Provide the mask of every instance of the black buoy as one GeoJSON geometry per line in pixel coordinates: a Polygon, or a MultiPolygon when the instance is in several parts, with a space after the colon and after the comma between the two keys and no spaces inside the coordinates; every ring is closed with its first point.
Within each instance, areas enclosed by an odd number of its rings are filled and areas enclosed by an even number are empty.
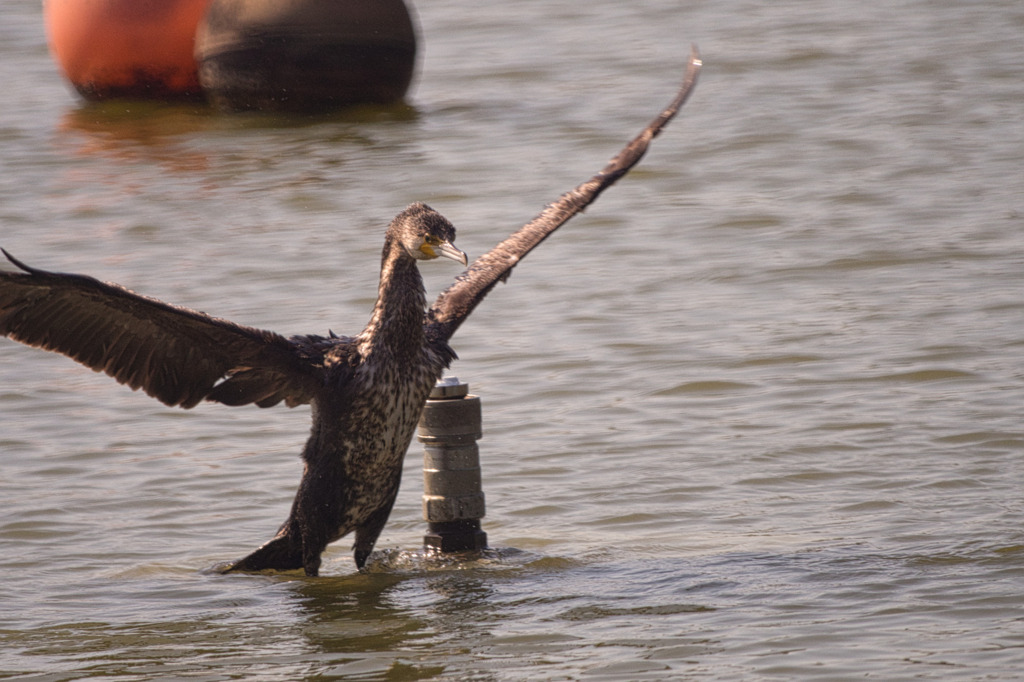
{"type": "Polygon", "coordinates": [[[199,64],[199,80],[210,101],[221,109],[305,112],[321,112],[361,103],[385,104],[400,101],[407,91],[414,73],[417,37],[410,14],[403,0],[213,0],[196,33],[196,59],[199,64]]]}
{"type": "Polygon", "coordinates": [[[487,549],[487,535],[481,528],[480,519],[486,515],[477,442],[482,435],[480,398],[468,394],[468,385],[453,377],[446,377],[433,388],[420,419],[418,439],[424,444],[424,480],[423,513],[429,527],[424,539],[424,548],[445,553],[487,549]]]}

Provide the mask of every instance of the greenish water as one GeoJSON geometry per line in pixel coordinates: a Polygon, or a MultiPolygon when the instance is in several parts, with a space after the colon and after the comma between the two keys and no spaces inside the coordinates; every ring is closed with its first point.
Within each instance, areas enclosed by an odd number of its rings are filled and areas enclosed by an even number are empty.
{"type": "MultiPolygon", "coordinates": [[[[785,3],[640,1],[483,5],[452,1],[419,3],[424,55],[408,106],[309,120],[217,115],[195,107],[81,104],[62,82],[47,53],[36,0],[6,0],[0,8],[0,245],[36,267],[89,274],[238,322],[288,333],[357,332],[373,304],[383,228],[408,202],[426,200],[459,227],[459,246],[476,257],[599,167],[672,96],[692,41],[702,48],[706,67],[695,95],[638,169],[526,259],[455,337],[457,373],[484,399],[483,469],[492,552],[478,562],[431,565],[416,554],[423,534],[418,445],[410,453],[402,492],[368,573],[355,573],[346,539],[327,552],[323,578],[213,575],[205,570],[268,539],[286,515],[299,474],[307,411],[206,406],[176,412],[59,357],[0,340],[0,677],[19,679],[669,680],[1015,679],[1024,665],[1024,370],[1024,41],[1024,9],[1016,2],[785,3]]],[[[458,273],[453,263],[424,266],[431,293],[458,273]]]]}

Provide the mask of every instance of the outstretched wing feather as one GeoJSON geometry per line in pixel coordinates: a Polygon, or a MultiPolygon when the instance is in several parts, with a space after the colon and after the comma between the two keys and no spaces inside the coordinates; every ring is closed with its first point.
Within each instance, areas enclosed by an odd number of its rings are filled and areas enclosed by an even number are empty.
{"type": "Polygon", "coordinates": [[[488,252],[477,259],[437,298],[428,312],[426,330],[433,343],[446,343],[465,319],[494,286],[497,282],[505,280],[517,263],[559,227],[591,203],[606,189],[627,173],[644,155],[650,143],[676,114],[688,98],[697,80],[702,63],[695,45],[691,52],[684,81],[675,98],[643,131],[632,140],[598,173],[545,208],[539,215],[488,252]]]}
{"type": "Polygon", "coordinates": [[[290,406],[309,402],[319,388],[321,363],[293,341],[268,331],[242,326],[198,312],[144,297],[115,284],[104,283],[88,276],[49,272],[28,267],[3,250],[3,254],[23,272],[0,272],[0,333],[22,343],[63,354],[134,389],[139,389],[168,405],[190,408],[205,398],[235,404],[274,404],[284,399],[290,406]],[[220,389],[239,373],[246,373],[246,391],[227,391],[220,389]]]}

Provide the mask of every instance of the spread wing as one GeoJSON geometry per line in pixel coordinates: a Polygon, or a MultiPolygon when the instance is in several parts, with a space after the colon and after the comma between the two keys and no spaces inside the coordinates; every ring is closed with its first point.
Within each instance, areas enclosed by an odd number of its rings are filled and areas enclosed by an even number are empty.
{"type": "Polygon", "coordinates": [[[446,343],[455,331],[498,281],[503,281],[519,261],[559,227],[590,204],[606,189],[627,173],[644,155],[652,139],[659,134],[686,101],[696,83],[702,63],[696,45],[691,51],[683,84],[672,102],[638,135],[631,141],[597,174],[546,207],[539,215],[488,252],[477,259],[436,300],[427,314],[426,327],[428,338],[435,343],[446,343]]]}
{"type": "Polygon", "coordinates": [[[46,272],[27,266],[3,250],[4,255],[23,272],[0,271],[0,333],[22,343],[63,354],[134,389],[139,389],[168,405],[190,408],[205,398],[232,405],[254,403],[266,407],[284,400],[290,406],[309,402],[322,383],[321,377],[326,340],[315,337],[285,338],[275,333],[246,327],[135,294],[125,288],[81,275],[46,272]]]}

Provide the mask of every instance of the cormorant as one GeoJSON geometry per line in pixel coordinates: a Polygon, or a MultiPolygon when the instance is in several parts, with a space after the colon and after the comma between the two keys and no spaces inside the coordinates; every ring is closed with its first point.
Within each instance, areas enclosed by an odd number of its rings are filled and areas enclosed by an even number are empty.
{"type": "Polygon", "coordinates": [[[414,203],[392,220],[385,234],[378,298],[366,329],[352,337],[306,335],[289,337],[237,324],[135,294],[125,288],[82,275],[53,273],[31,267],[2,251],[20,271],[0,271],[0,333],[16,341],[66,355],[168,405],[191,408],[204,399],[230,405],[312,405],[312,431],[303,453],[304,471],[289,517],[272,540],[222,570],[243,571],[303,569],[308,576],[317,575],[325,546],[355,531],[354,557],[357,567],[363,567],[390,513],[398,491],[403,460],[429,392],[456,355],[448,343],[451,336],[497,282],[505,280],[517,263],[557,228],[588,205],[639,161],[649,144],[684,104],[695,84],[702,63],[694,47],[681,88],[669,106],[596,175],[564,195],[466,269],[426,310],[425,290],[416,262],[444,257],[467,264],[467,256],[453,245],[455,227],[426,204],[414,203]]]}

